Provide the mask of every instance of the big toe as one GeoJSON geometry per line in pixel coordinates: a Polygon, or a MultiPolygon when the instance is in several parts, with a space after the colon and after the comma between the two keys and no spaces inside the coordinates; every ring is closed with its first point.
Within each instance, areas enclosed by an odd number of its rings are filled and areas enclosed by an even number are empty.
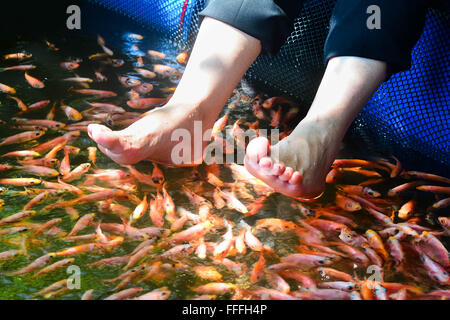
{"type": "Polygon", "coordinates": [[[267,156],[269,152],[270,144],[268,139],[264,137],[259,137],[250,141],[247,147],[246,154],[249,160],[253,162],[258,163],[262,158],[267,156]]]}
{"type": "Polygon", "coordinates": [[[88,127],[88,134],[97,144],[105,149],[110,150],[114,152],[120,152],[120,141],[118,136],[115,132],[108,128],[102,125],[94,124],[90,124],[88,127]]]}

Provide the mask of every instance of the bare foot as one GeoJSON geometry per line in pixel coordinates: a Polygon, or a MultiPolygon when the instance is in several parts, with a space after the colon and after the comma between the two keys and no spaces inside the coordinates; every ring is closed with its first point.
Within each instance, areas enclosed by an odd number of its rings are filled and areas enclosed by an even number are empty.
{"type": "MultiPolygon", "coordinates": [[[[192,165],[202,160],[196,158],[197,154],[193,151],[189,154],[189,161],[181,164],[174,162],[172,155],[173,147],[180,143],[180,140],[172,141],[172,133],[177,129],[185,129],[182,131],[190,133],[191,150],[194,150],[194,121],[201,121],[203,134],[206,130],[212,128],[215,119],[204,119],[198,109],[185,106],[166,105],[166,106],[151,111],[145,116],[128,127],[119,131],[114,131],[102,125],[92,124],[88,126],[88,135],[97,143],[100,150],[114,161],[120,164],[125,165],[133,164],[143,160],[147,160],[170,166],[172,165],[183,166],[192,165]]],[[[202,142],[202,151],[205,148],[208,142],[202,142]]]]}
{"type": "Polygon", "coordinates": [[[311,199],[321,195],[325,187],[325,179],[330,167],[338,152],[342,138],[342,134],[331,129],[333,125],[326,125],[316,122],[303,120],[289,136],[273,146],[270,146],[268,139],[264,137],[253,139],[248,145],[244,162],[247,169],[251,174],[266,183],[277,191],[291,197],[303,199],[311,199]]]}

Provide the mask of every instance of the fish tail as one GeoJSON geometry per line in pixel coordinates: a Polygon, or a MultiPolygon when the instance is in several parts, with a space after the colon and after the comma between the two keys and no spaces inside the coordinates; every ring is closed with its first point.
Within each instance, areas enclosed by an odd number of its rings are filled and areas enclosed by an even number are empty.
{"type": "Polygon", "coordinates": [[[17,275],[16,272],[0,272],[0,275],[3,276],[7,276],[9,277],[17,275]]]}

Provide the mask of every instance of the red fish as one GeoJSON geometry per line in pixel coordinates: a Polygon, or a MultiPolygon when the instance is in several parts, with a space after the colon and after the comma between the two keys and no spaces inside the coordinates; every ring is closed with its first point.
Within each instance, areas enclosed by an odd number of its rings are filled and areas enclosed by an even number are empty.
{"type": "Polygon", "coordinates": [[[103,90],[87,89],[69,89],[69,92],[73,92],[85,95],[90,95],[104,97],[114,97],[118,95],[115,92],[103,90]]]}
{"type": "Polygon", "coordinates": [[[130,107],[134,109],[145,109],[162,105],[166,103],[168,101],[167,98],[141,98],[139,99],[134,99],[127,101],[127,105],[130,107]]]}

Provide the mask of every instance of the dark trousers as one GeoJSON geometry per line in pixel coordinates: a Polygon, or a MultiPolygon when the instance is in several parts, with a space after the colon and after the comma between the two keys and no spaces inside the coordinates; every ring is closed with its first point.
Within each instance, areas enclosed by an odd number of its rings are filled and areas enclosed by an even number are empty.
{"type": "MultiPolygon", "coordinates": [[[[410,68],[411,53],[412,49],[419,38],[424,26],[426,10],[432,0],[337,0],[333,12],[330,22],[330,30],[324,48],[325,65],[330,58],[340,56],[356,56],[387,62],[389,75],[410,68]],[[367,9],[374,4],[379,8],[380,28],[373,28],[377,21],[369,18],[376,12],[367,9]]],[[[263,54],[276,54],[292,31],[294,20],[300,13],[305,0],[210,0],[207,6],[199,15],[208,16],[224,22],[260,40],[262,45],[263,54]]]]}

